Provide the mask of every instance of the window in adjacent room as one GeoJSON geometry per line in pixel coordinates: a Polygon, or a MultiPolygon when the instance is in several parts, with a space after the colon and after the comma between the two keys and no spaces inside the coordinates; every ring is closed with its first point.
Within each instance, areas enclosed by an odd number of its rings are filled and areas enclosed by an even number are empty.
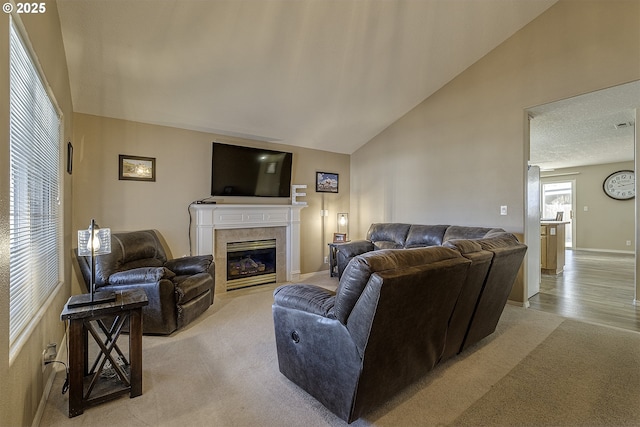
{"type": "Polygon", "coordinates": [[[37,321],[49,298],[60,282],[61,260],[62,211],[60,201],[61,163],[60,159],[61,145],[61,119],[55,102],[25,42],[12,19],[10,33],[10,241],[10,317],[9,321],[10,349],[13,357],[31,330],[30,325],[37,321]]]}

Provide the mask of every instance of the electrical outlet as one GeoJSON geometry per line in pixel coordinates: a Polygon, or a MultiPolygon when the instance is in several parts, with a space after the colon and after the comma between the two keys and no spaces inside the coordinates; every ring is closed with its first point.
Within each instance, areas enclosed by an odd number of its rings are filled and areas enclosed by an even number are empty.
{"type": "Polygon", "coordinates": [[[47,347],[43,350],[42,355],[42,371],[44,372],[46,365],[51,363],[56,360],[57,354],[57,346],[55,343],[51,343],[47,345],[47,347]]]}
{"type": "Polygon", "coordinates": [[[631,246],[631,240],[627,240],[626,243],[627,246],[631,246]]]}
{"type": "Polygon", "coordinates": [[[327,264],[329,263],[329,259],[328,256],[325,256],[324,259],[324,263],[327,264]]]}
{"type": "Polygon", "coordinates": [[[508,207],[504,205],[502,206],[500,206],[500,215],[504,215],[503,216],[508,214],[508,207]]]}

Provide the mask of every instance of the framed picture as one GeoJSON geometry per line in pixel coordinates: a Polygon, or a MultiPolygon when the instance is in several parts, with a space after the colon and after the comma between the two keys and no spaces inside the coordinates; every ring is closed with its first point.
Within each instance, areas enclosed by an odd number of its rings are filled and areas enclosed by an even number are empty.
{"type": "Polygon", "coordinates": [[[71,142],[68,142],[67,147],[67,172],[68,174],[72,174],[73,162],[73,147],[71,142]]]}
{"type": "Polygon", "coordinates": [[[155,158],[126,155],[119,155],[119,180],[126,180],[149,181],[155,182],[156,178],[155,158]]]}
{"type": "Polygon", "coordinates": [[[334,233],[333,236],[333,242],[336,243],[341,243],[346,242],[346,233],[334,233]]]}
{"type": "Polygon", "coordinates": [[[336,173],[316,172],[316,192],[338,193],[338,187],[339,175],[336,173]]]}

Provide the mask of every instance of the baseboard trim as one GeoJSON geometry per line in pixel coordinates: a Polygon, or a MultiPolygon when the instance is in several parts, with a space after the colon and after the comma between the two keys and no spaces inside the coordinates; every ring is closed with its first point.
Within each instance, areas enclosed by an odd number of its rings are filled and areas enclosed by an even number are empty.
{"type": "Polygon", "coordinates": [[[306,280],[317,276],[326,275],[330,275],[329,270],[322,270],[320,271],[302,274],[300,274],[300,279],[301,281],[306,280]]]}
{"type": "Polygon", "coordinates": [[[529,300],[522,302],[511,300],[507,300],[507,304],[514,306],[525,308],[529,308],[530,306],[529,300]]]}
{"type": "Polygon", "coordinates": [[[636,253],[634,251],[614,250],[610,249],[578,248],[567,248],[567,250],[573,250],[591,252],[615,253],[618,254],[628,254],[632,255],[636,253]]]}

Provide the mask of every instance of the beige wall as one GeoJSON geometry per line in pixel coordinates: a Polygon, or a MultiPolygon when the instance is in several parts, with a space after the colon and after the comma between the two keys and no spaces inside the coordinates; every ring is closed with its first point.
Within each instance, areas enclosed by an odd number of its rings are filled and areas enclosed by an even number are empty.
{"type": "MultiPolygon", "coordinates": [[[[328,252],[327,244],[335,231],[336,213],[349,210],[349,156],[304,148],[246,140],[199,132],[101,117],[75,113],[73,142],[75,154],[73,178],[73,229],[86,228],[93,217],[102,227],[109,227],[114,231],[127,231],[151,228],[161,232],[175,257],[189,254],[189,220],[188,207],[191,202],[208,197],[210,193],[211,145],[213,141],[275,149],[293,152],[292,183],[307,185],[306,197],[301,198],[309,204],[301,212],[301,273],[307,273],[327,269],[322,259],[328,252]],[[156,158],[156,182],[122,181],[118,179],[118,154],[151,157],[156,158]],[[339,194],[315,193],[315,171],[339,173],[340,185],[339,194]],[[321,208],[330,211],[325,228],[320,214],[321,208]]],[[[231,203],[290,203],[289,199],[255,198],[218,198],[218,202],[231,203]]]]}
{"type": "MultiPolygon", "coordinates": [[[[13,360],[9,360],[9,208],[9,143],[8,126],[4,125],[0,134],[0,238],[0,336],[2,340],[0,347],[0,424],[10,426],[31,425],[42,398],[47,378],[52,371],[50,365],[43,375],[41,368],[41,354],[47,343],[52,342],[61,343],[64,333],[64,326],[60,319],[60,312],[70,293],[70,239],[71,181],[68,175],[64,174],[63,204],[65,213],[64,228],[64,261],[63,282],[47,305],[34,322],[33,330],[13,360]]],[[[72,107],[66,62],[59,59],[65,57],[56,5],[54,1],[45,1],[46,13],[35,15],[21,15],[17,18],[22,21],[49,84],[64,115],[65,141],[70,139],[72,128],[72,107]]],[[[9,124],[9,93],[8,60],[9,15],[2,13],[0,19],[0,122],[9,124]]],[[[61,148],[63,160],[66,152],[66,144],[61,148]]]]}
{"type": "Polygon", "coordinates": [[[621,201],[612,199],[603,192],[603,180],[612,173],[619,170],[634,170],[634,161],[619,163],[614,163],[582,167],[559,169],[552,172],[541,172],[541,183],[575,180],[576,204],[574,215],[576,225],[575,248],[582,249],[633,252],[635,247],[635,204],[634,200],[621,201]],[[626,245],[627,241],[631,241],[631,245],[626,245]],[[589,210],[584,210],[585,205],[589,210]]]}
{"type": "MultiPolygon", "coordinates": [[[[432,224],[437,223],[498,226],[513,232],[523,232],[527,149],[525,133],[526,108],[635,80],[640,79],[640,1],[561,1],[556,4],[353,154],[351,162],[352,186],[352,208],[355,234],[363,237],[372,221],[389,221],[432,224]],[[500,216],[500,205],[508,205],[508,216],[500,216]]],[[[510,299],[524,302],[524,289],[513,289],[510,299]]]]}

